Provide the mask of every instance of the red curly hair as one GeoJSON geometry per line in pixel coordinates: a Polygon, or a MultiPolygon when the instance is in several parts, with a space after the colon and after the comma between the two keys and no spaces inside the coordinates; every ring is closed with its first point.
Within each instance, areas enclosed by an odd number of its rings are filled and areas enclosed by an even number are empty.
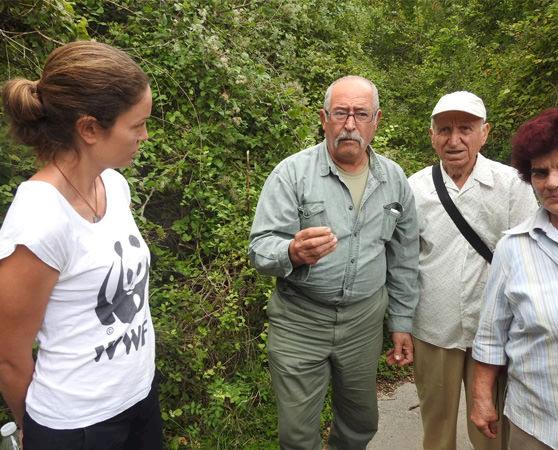
{"type": "Polygon", "coordinates": [[[531,183],[531,163],[532,159],[545,155],[553,151],[558,149],[558,108],[550,108],[542,112],[533,118],[521,125],[513,137],[512,142],[512,166],[517,169],[522,179],[527,182],[531,183]]]}

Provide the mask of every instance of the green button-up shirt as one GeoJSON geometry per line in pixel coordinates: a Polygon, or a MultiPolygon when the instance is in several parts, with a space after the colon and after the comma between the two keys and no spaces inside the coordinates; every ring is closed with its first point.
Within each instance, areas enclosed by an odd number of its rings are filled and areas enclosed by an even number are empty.
{"type": "Polygon", "coordinates": [[[359,210],[354,207],[351,196],[328,152],[326,142],[317,145],[290,156],[277,165],[266,181],[259,200],[250,236],[249,254],[253,264],[260,273],[277,277],[277,289],[283,297],[298,296],[313,302],[334,306],[340,306],[368,299],[385,284],[389,297],[389,331],[410,332],[414,309],[418,300],[417,275],[419,246],[417,221],[413,195],[402,169],[394,162],[369,150],[369,175],[359,210]],[[316,226],[329,226],[338,239],[337,248],[312,266],[304,265],[294,269],[288,254],[289,243],[300,229],[316,226]]]}

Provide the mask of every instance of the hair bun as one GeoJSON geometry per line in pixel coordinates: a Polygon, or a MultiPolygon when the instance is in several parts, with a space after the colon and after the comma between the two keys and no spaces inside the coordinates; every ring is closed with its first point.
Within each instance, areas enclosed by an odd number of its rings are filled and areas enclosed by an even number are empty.
{"type": "Polygon", "coordinates": [[[78,40],[61,46],[51,52],[46,61],[38,82],[20,78],[13,79],[5,84],[2,91],[5,116],[10,126],[10,133],[17,141],[33,148],[40,160],[44,162],[52,160],[57,152],[74,151],[80,153],[80,143],[77,139],[76,122],[83,116],[95,117],[103,128],[107,130],[113,126],[119,115],[133,107],[146,95],[150,80],[140,67],[124,52],[109,45],[93,41],[82,41],[78,40]]]}
{"type": "Polygon", "coordinates": [[[19,124],[31,123],[37,121],[45,116],[44,108],[38,92],[38,87],[39,81],[32,81],[21,78],[17,78],[7,82],[4,86],[2,94],[4,109],[13,121],[19,124]]]}

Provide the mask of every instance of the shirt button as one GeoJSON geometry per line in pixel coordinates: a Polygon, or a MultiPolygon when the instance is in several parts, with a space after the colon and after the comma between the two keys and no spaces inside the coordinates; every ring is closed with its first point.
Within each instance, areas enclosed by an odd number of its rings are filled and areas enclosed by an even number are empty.
{"type": "Polygon", "coordinates": [[[350,262],[353,263],[355,262],[355,259],[353,258],[351,258],[350,262]]]}
{"type": "Polygon", "coordinates": [[[357,232],[354,232],[353,235],[354,236],[356,237],[358,234],[357,232]]]}
{"type": "Polygon", "coordinates": [[[353,206],[351,206],[353,205],[349,206],[349,210],[353,210],[353,206]]]}

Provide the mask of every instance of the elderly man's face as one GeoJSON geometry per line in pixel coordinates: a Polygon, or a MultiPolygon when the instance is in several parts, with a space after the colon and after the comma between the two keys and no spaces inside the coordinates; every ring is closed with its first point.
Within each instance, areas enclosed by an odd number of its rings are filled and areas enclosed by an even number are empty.
{"type": "Polygon", "coordinates": [[[321,110],[320,115],[322,125],[326,138],[328,150],[334,162],[348,172],[360,169],[367,159],[366,149],[374,137],[381,114],[381,110],[373,111],[373,92],[369,85],[361,79],[347,79],[337,83],[333,88],[328,112],[321,110]],[[352,114],[344,121],[335,120],[334,112],[359,113],[368,113],[375,116],[371,122],[357,122],[352,114]]]}
{"type": "Polygon", "coordinates": [[[547,154],[531,160],[531,183],[542,206],[549,212],[550,220],[555,227],[558,227],[558,148],[547,154]]]}
{"type": "Polygon", "coordinates": [[[477,155],[482,147],[485,143],[489,132],[489,125],[483,123],[482,119],[467,113],[459,111],[448,111],[435,116],[433,122],[433,128],[430,129],[430,133],[432,145],[442,162],[445,170],[451,175],[451,172],[456,172],[468,174],[472,171],[476,162],[477,155]]]}

